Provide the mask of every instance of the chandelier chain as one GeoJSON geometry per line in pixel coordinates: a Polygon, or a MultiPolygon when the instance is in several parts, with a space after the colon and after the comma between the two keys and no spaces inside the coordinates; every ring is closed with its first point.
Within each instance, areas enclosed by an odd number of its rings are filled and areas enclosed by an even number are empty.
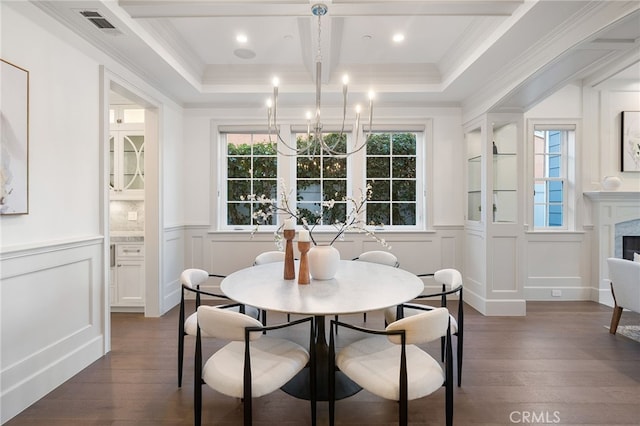
{"type": "Polygon", "coordinates": [[[268,124],[269,140],[271,141],[272,130],[275,134],[278,153],[285,156],[294,156],[305,155],[310,156],[324,153],[330,156],[347,157],[361,151],[366,145],[372,130],[373,104],[373,93],[369,92],[369,124],[366,135],[360,135],[360,105],[356,106],[356,116],[354,129],[355,135],[352,150],[346,149],[340,152],[337,148],[344,136],[346,116],[347,94],[347,75],[343,80],[343,95],[342,122],[339,137],[331,146],[327,145],[322,134],[321,112],[322,72],[322,32],[321,17],[327,13],[328,9],[325,4],[319,3],[312,6],[312,14],[318,18],[316,63],[316,73],[315,77],[316,89],[316,104],[315,119],[312,126],[311,121],[312,114],[307,113],[307,137],[306,146],[302,148],[292,146],[281,137],[280,130],[277,122],[278,90],[277,77],[274,81],[273,98],[268,101],[268,114],[267,118],[268,124]],[[280,145],[285,147],[286,151],[280,150],[280,145]]]}

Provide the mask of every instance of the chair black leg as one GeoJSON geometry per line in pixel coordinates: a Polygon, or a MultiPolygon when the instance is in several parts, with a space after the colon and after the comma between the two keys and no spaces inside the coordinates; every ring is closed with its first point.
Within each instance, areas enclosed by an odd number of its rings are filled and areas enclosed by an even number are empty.
{"type": "Polygon", "coordinates": [[[457,382],[458,387],[461,387],[462,366],[463,360],[463,339],[461,334],[460,333],[457,337],[457,375],[458,373],[457,382]]]}
{"type": "Polygon", "coordinates": [[[198,327],[198,332],[196,338],[196,344],[194,362],[194,426],[201,426],[202,398],[202,387],[203,383],[202,376],[202,358],[200,334],[200,331],[198,327]]]}
{"type": "Polygon", "coordinates": [[[367,313],[365,313],[367,312],[363,313],[363,319],[365,323],[367,320],[367,313]]]}
{"type": "Polygon", "coordinates": [[[202,385],[196,383],[195,387],[196,386],[194,394],[194,426],[200,426],[201,424],[202,399],[202,385]]]}
{"type": "Polygon", "coordinates": [[[250,398],[245,398],[243,399],[244,409],[244,426],[251,426],[252,424],[252,398],[248,397],[250,398]]]}
{"type": "MultiPolygon", "coordinates": [[[[329,372],[328,379],[329,421],[330,426],[334,426],[335,420],[335,373],[336,369],[335,362],[335,354],[334,331],[334,325],[330,323],[330,340],[329,349],[328,364],[329,362],[328,371],[329,372]]],[[[337,330],[337,325],[335,327],[337,330]]]]}
{"type": "Polygon", "coordinates": [[[184,338],[185,334],[184,323],[185,310],[184,297],[184,288],[182,288],[181,293],[181,299],[179,309],[178,339],[178,387],[181,387],[182,383],[183,366],[184,350],[184,338]]]}
{"type": "Polygon", "coordinates": [[[441,337],[441,359],[444,363],[445,359],[445,349],[446,339],[445,337],[441,337]]]}
{"type": "Polygon", "coordinates": [[[183,370],[184,348],[184,343],[185,335],[184,331],[181,327],[179,331],[178,348],[178,387],[181,387],[182,383],[183,370]]]}

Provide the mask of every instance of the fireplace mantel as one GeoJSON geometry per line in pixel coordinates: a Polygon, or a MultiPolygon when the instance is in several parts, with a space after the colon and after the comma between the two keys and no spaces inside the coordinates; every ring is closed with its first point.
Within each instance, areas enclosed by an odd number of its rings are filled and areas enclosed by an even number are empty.
{"type": "Polygon", "coordinates": [[[584,192],[583,194],[590,199],[594,201],[640,201],[640,191],[630,192],[632,191],[591,191],[589,192],[584,192]]]}
{"type": "Polygon", "coordinates": [[[597,286],[594,290],[593,299],[609,306],[613,306],[613,299],[610,292],[606,259],[610,257],[615,257],[616,247],[616,225],[630,221],[640,220],[640,191],[594,191],[584,192],[584,196],[592,203],[592,214],[594,225],[594,243],[592,254],[592,272],[598,279],[597,286]]]}

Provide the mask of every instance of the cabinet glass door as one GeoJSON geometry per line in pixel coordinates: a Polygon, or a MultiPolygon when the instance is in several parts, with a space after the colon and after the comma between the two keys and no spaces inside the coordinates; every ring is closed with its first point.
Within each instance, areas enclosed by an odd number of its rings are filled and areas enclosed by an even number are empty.
{"type": "Polygon", "coordinates": [[[493,133],[494,140],[493,143],[493,212],[492,214],[493,222],[507,222],[511,223],[516,222],[517,218],[517,178],[518,180],[516,147],[517,141],[517,127],[515,123],[511,123],[500,126],[494,126],[493,133]]]}
{"type": "Polygon", "coordinates": [[[466,134],[467,156],[467,192],[468,196],[467,203],[467,220],[474,221],[481,221],[481,215],[482,195],[481,178],[482,174],[481,151],[481,136],[479,128],[466,134]]]}
{"type": "Polygon", "coordinates": [[[122,169],[123,187],[124,190],[144,189],[144,135],[137,135],[125,134],[123,137],[123,165],[122,169]]]}
{"type": "Polygon", "coordinates": [[[115,157],[116,153],[115,142],[116,144],[115,138],[112,134],[109,139],[110,148],[109,155],[110,167],[109,184],[110,190],[114,190],[116,188],[115,173],[115,157]]]}

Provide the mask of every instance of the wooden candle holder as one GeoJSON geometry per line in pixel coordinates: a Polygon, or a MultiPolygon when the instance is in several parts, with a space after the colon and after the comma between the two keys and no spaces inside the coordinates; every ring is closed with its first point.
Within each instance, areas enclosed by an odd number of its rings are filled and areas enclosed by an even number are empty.
{"type": "Polygon", "coordinates": [[[308,258],[307,254],[311,247],[311,242],[302,242],[298,241],[298,248],[300,252],[300,261],[298,279],[298,284],[310,284],[310,275],[309,271],[308,258]]]}
{"type": "Polygon", "coordinates": [[[286,241],[285,249],[284,268],[284,280],[290,280],[295,279],[295,270],[293,248],[293,240],[295,236],[296,232],[295,230],[284,230],[283,234],[286,241]]]}

